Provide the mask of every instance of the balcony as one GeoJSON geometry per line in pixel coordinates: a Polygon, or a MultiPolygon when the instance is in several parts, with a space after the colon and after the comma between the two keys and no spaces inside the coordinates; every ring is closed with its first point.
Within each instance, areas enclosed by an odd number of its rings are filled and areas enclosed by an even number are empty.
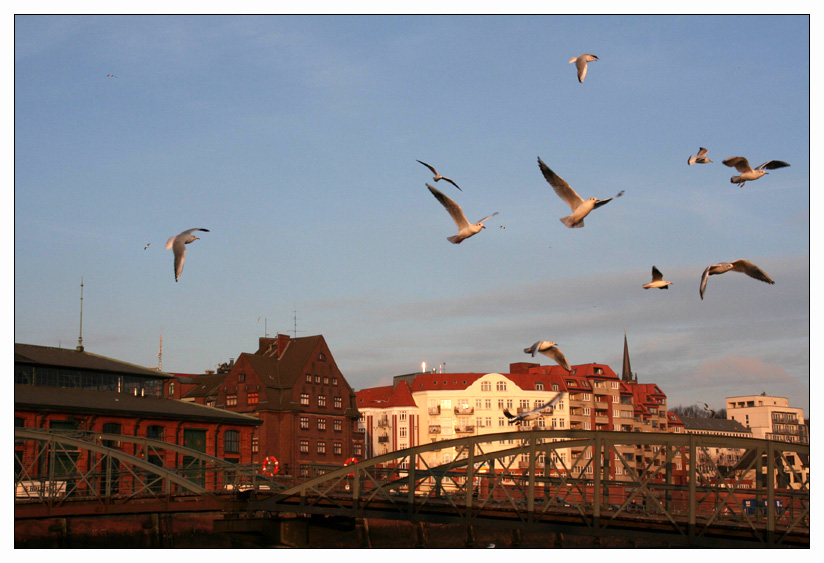
{"type": "Polygon", "coordinates": [[[458,434],[471,434],[475,432],[475,426],[473,425],[466,425],[468,426],[458,427],[455,428],[455,432],[458,434]]]}
{"type": "Polygon", "coordinates": [[[389,441],[389,437],[387,436],[379,436],[378,439],[378,443],[388,443],[389,441]]]}
{"type": "Polygon", "coordinates": [[[389,426],[389,422],[388,417],[385,416],[383,417],[378,418],[377,422],[377,426],[380,427],[387,427],[389,426]]]}
{"type": "Polygon", "coordinates": [[[466,405],[462,405],[454,407],[454,413],[457,415],[470,415],[474,414],[474,407],[466,405]]]}
{"type": "Polygon", "coordinates": [[[429,433],[432,434],[440,434],[441,432],[441,426],[439,425],[429,425],[429,433]]]}
{"type": "Polygon", "coordinates": [[[433,407],[429,407],[428,410],[428,414],[431,415],[440,415],[441,411],[441,407],[439,406],[435,406],[433,407]]]}

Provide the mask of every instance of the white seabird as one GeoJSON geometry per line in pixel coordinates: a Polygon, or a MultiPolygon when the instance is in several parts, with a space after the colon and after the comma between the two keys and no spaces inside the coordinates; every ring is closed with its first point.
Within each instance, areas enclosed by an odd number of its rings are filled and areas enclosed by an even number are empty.
{"type": "Polygon", "coordinates": [[[450,183],[461,191],[463,190],[451,179],[447,177],[443,176],[439,173],[437,171],[434,167],[424,162],[417,160],[417,161],[425,166],[434,174],[433,179],[436,183],[441,180],[444,180],[450,183]]]}
{"type": "Polygon", "coordinates": [[[198,231],[211,232],[207,229],[203,228],[192,228],[169,238],[166,244],[166,249],[173,249],[174,255],[174,263],[175,281],[177,282],[182,273],[186,252],[186,245],[200,238],[191,233],[198,231]]]}
{"type": "Polygon", "coordinates": [[[569,372],[571,368],[564,355],[555,342],[549,341],[538,341],[528,348],[524,349],[524,352],[530,354],[534,357],[536,353],[540,353],[554,360],[564,369],[569,372]]]}
{"type": "Polygon", "coordinates": [[[577,74],[579,83],[583,83],[584,80],[587,73],[587,62],[598,61],[598,57],[592,54],[583,54],[576,57],[574,56],[570,58],[569,63],[575,63],[577,70],[577,74]]]}
{"type": "Polygon", "coordinates": [[[652,282],[644,285],[643,286],[644,289],[655,288],[664,289],[668,289],[668,285],[673,283],[668,281],[663,280],[663,276],[661,272],[654,266],[652,268],[652,282]]]}
{"type": "Polygon", "coordinates": [[[703,298],[708,278],[711,275],[719,275],[731,271],[744,273],[753,278],[772,285],[775,283],[767,274],[755,265],[747,260],[740,259],[729,263],[721,263],[709,266],[703,272],[699,291],[701,299],[703,298]]]}
{"type": "Polygon", "coordinates": [[[492,214],[471,225],[466,218],[460,206],[437,189],[428,184],[426,184],[430,191],[435,197],[447,210],[459,229],[458,235],[447,237],[447,239],[454,244],[459,244],[464,240],[476,234],[486,227],[482,224],[492,217],[498,215],[498,211],[492,214]]]}
{"type": "Polygon", "coordinates": [[[688,165],[707,163],[711,163],[712,162],[707,156],[708,149],[701,147],[696,155],[691,155],[688,159],[688,165]]]}
{"type": "Polygon", "coordinates": [[[603,200],[599,200],[593,196],[584,201],[567,183],[556,174],[538,157],[539,166],[544,177],[553,188],[558,196],[570,207],[573,212],[571,215],[561,218],[560,221],[570,228],[580,228],[584,226],[584,218],[593,210],[624,194],[624,191],[619,192],[616,196],[603,200]]]}
{"type": "Polygon", "coordinates": [[[710,413],[711,415],[711,417],[715,418],[716,414],[716,411],[710,408],[707,403],[703,403],[704,405],[704,410],[710,413]]]}
{"type": "Polygon", "coordinates": [[[550,416],[554,413],[554,409],[565,395],[566,391],[560,391],[552,400],[545,404],[537,407],[529,411],[519,413],[514,415],[506,408],[503,409],[503,414],[509,419],[507,423],[519,426],[524,422],[527,422],[543,416],[550,416]]]}
{"type": "Polygon", "coordinates": [[[724,159],[722,163],[729,167],[733,167],[742,174],[731,177],[731,183],[737,183],[739,188],[743,187],[746,181],[751,181],[756,180],[767,174],[766,170],[771,170],[791,166],[787,163],[782,161],[774,160],[768,161],[762,164],[755,169],[751,168],[746,158],[739,156],[724,159]]]}

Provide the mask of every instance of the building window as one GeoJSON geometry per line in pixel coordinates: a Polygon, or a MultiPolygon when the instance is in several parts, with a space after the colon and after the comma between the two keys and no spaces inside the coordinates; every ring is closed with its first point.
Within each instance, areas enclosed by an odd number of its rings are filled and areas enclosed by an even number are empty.
{"type": "Polygon", "coordinates": [[[505,381],[498,381],[496,384],[496,390],[499,391],[506,391],[507,389],[507,385],[505,381]]]}
{"type": "Polygon", "coordinates": [[[174,382],[170,382],[168,388],[168,396],[173,396],[174,394],[174,382]]]}
{"type": "Polygon", "coordinates": [[[317,444],[317,453],[322,455],[326,453],[326,445],[325,441],[318,441],[317,444]]]}
{"type": "Polygon", "coordinates": [[[334,419],[333,422],[333,430],[336,432],[341,432],[342,430],[342,421],[339,419],[334,419]]]}
{"type": "Polygon", "coordinates": [[[309,441],[307,440],[300,440],[299,443],[299,449],[300,453],[308,454],[309,452],[309,441]]]}
{"type": "Polygon", "coordinates": [[[152,425],[147,428],[147,432],[146,437],[150,439],[163,441],[163,435],[164,427],[157,425],[152,425]]]}
{"type": "Polygon", "coordinates": [[[300,398],[300,404],[303,405],[309,405],[309,394],[307,393],[301,393],[300,398]]]}
{"type": "Polygon", "coordinates": [[[237,396],[238,395],[235,394],[231,395],[227,395],[226,397],[225,406],[229,407],[230,406],[236,406],[237,404],[237,396]]]}
{"type": "Polygon", "coordinates": [[[324,385],[328,385],[329,383],[329,378],[328,376],[324,376],[323,379],[323,383],[324,385]]]}
{"type": "Polygon", "coordinates": [[[406,427],[400,427],[399,430],[399,437],[404,438],[406,438],[408,434],[407,433],[408,431],[406,427]]]}
{"type": "Polygon", "coordinates": [[[308,430],[309,428],[309,417],[307,416],[302,416],[300,417],[299,418],[299,425],[300,429],[304,430],[308,430]]]}
{"type": "Polygon", "coordinates": [[[333,386],[337,386],[338,384],[338,379],[335,377],[333,377],[332,380],[332,384],[333,386]]]}
{"type": "Polygon", "coordinates": [[[362,444],[360,443],[355,443],[354,446],[353,451],[354,455],[359,456],[363,455],[362,454],[362,444]]]}
{"type": "Polygon", "coordinates": [[[321,383],[321,378],[319,375],[315,375],[314,378],[314,383],[319,384],[321,383]]]}
{"type": "Polygon", "coordinates": [[[402,421],[406,421],[407,419],[407,412],[405,411],[401,411],[399,415],[399,420],[402,421]]]}
{"type": "Polygon", "coordinates": [[[491,391],[492,389],[491,382],[487,381],[483,381],[481,384],[481,391],[491,391]]]}
{"type": "Polygon", "coordinates": [[[254,454],[258,453],[259,449],[259,439],[256,435],[251,438],[251,452],[254,454]]]}
{"type": "Polygon", "coordinates": [[[559,391],[559,387],[557,383],[552,383],[551,385],[552,391],[559,391]]]}
{"type": "Polygon", "coordinates": [[[252,392],[247,394],[247,405],[254,405],[258,404],[259,398],[258,392],[252,392]]]}
{"type": "Polygon", "coordinates": [[[239,453],[239,439],[240,433],[235,430],[227,430],[224,435],[224,453],[239,453]]]}
{"type": "Polygon", "coordinates": [[[524,410],[529,410],[529,400],[527,399],[521,399],[519,403],[519,408],[523,409],[524,410]]]}
{"type": "Polygon", "coordinates": [[[318,360],[321,361],[325,361],[326,359],[325,355],[322,352],[318,354],[318,360]]]}
{"type": "Polygon", "coordinates": [[[245,374],[246,373],[242,373],[238,374],[238,381],[241,382],[245,382],[246,379],[245,374]]]}
{"type": "Polygon", "coordinates": [[[342,407],[342,397],[334,397],[334,408],[337,409],[341,409],[342,407]]]}
{"type": "Polygon", "coordinates": [[[326,419],[324,418],[318,418],[317,421],[317,429],[321,431],[325,431],[326,429],[326,419]]]}
{"type": "Polygon", "coordinates": [[[312,375],[308,373],[307,373],[305,377],[306,384],[307,383],[311,383],[312,381],[312,375]]]}
{"type": "Polygon", "coordinates": [[[545,390],[544,389],[544,384],[540,382],[538,382],[535,384],[536,390],[541,391],[545,390]]]}
{"type": "Polygon", "coordinates": [[[320,407],[325,407],[326,405],[326,396],[324,395],[318,395],[317,400],[317,405],[320,407]]]}
{"type": "Polygon", "coordinates": [[[342,444],[339,442],[333,442],[333,454],[337,456],[343,455],[342,454],[342,444]]]}

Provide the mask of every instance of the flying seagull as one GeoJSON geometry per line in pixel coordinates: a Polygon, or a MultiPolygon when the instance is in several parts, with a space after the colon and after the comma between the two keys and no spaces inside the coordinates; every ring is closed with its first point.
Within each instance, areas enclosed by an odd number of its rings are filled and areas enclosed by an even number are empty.
{"type": "Polygon", "coordinates": [[[584,226],[584,218],[593,210],[624,194],[624,191],[619,192],[616,196],[601,201],[594,197],[583,200],[569,185],[569,184],[557,175],[538,157],[539,166],[544,177],[553,188],[558,196],[568,204],[573,212],[571,215],[561,218],[560,221],[570,228],[579,228],[584,226]]]}
{"type": "Polygon", "coordinates": [[[704,405],[704,410],[710,413],[712,418],[715,418],[716,414],[716,411],[710,408],[707,403],[703,403],[704,405]]]}
{"type": "Polygon", "coordinates": [[[700,147],[697,155],[691,155],[688,159],[688,165],[708,163],[712,162],[707,156],[707,152],[708,152],[706,148],[700,147]]]}
{"type": "Polygon", "coordinates": [[[118,78],[113,74],[107,74],[107,77],[118,78]]]}
{"type": "Polygon", "coordinates": [[[587,62],[598,61],[598,57],[592,54],[583,54],[576,57],[574,56],[570,58],[569,63],[575,63],[577,70],[577,74],[579,83],[583,83],[584,80],[587,73],[587,62]]]}
{"type": "Polygon", "coordinates": [[[724,159],[722,163],[729,167],[733,167],[742,174],[731,177],[731,183],[737,183],[739,188],[743,187],[746,181],[751,181],[756,180],[767,174],[766,170],[771,170],[791,166],[787,163],[782,161],[774,160],[768,161],[762,164],[755,169],[751,168],[746,158],[738,156],[724,159]]]}
{"type": "Polygon", "coordinates": [[[175,281],[177,282],[182,273],[186,252],[186,245],[191,243],[195,240],[199,240],[199,238],[191,233],[198,231],[211,232],[207,229],[203,228],[192,228],[169,238],[166,244],[166,249],[173,249],[174,255],[174,261],[175,281]]]}
{"type": "Polygon", "coordinates": [[[453,180],[438,173],[436,169],[432,166],[424,162],[418,160],[416,161],[420,163],[427,167],[434,175],[433,179],[436,183],[441,180],[444,180],[450,183],[454,186],[461,191],[462,190],[453,180]]]}
{"type": "Polygon", "coordinates": [[[558,348],[556,343],[551,341],[538,341],[528,348],[524,349],[524,352],[530,354],[534,357],[536,353],[540,353],[554,360],[564,369],[569,372],[571,370],[570,366],[561,350],[558,348]]]}
{"type": "Polygon", "coordinates": [[[740,259],[729,263],[721,263],[709,266],[704,271],[702,275],[700,287],[700,295],[702,300],[703,298],[708,278],[711,275],[717,275],[732,271],[744,273],[753,278],[772,285],[775,283],[767,274],[755,265],[747,260],[740,259]]]}
{"type": "Polygon", "coordinates": [[[652,268],[652,279],[651,283],[643,285],[643,289],[655,288],[664,289],[668,289],[668,285],[673,283],[668,281],[663,280],[663,276],[661,272],[654,266],[652,268]]]}
{"type": "Polygon", "coordinates": [[[562,391],[555,396],[552,400],[545,404],[526,412],[519,413],[514,416],[506,407],[503,411],[503,414],[509,419],[508,423],[520,426],[523,422],[533,420],[543,416],[551,416],[553,413],[555,408],[566,393],[562,391]]]}
{"type": "Polygon", "coordinates": [[[146,250],[150,245],[150,243],[148,243],[144,246],[144,250],[146,250]]]}
{"type": "Polygon", "coordinates": [[[464,240],[476,234],[486,227],[482,224],[492,217],[498,215],[498,211],[480,220],[474,224],[470,224],[467,220],[461,208],[458,204],[438,190],[430,185],[426,184],[430,191],[435,197],[446,209],[460,230],[457,235],[446,238],[454,244],[459,244],[464,240]]]}

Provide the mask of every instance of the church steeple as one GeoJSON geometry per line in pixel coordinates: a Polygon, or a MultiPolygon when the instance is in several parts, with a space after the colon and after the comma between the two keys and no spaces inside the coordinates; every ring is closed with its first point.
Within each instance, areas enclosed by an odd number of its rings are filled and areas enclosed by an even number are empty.
{"type": "Polygon", "coordinates": [[[629,383],[637,383],[637,379],[633,376],[631,368],[627,341],[626,332],[625,330],[624,347],[623,361],[622,376],[622,381],[629,383]]]}

